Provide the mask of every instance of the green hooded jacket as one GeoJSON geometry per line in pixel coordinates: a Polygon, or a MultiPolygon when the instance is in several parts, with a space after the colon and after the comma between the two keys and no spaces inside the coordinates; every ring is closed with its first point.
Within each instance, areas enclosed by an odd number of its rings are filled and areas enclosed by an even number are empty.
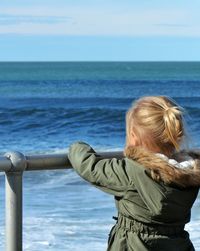
{"type": "Polygon", "coordinates": [[[110,159],[103,159],[87,144],[82,142],[78,142],[70,146],[68,157],[73,167],[81,177],[103,191],[114,196],[118,213],[118,218],[116,223],[109,235],[107,251],[145,251],[149,250],[154,251],[193,251],[194,248],[189,238],[189,234],[184,229],[185,224],[190,221],[191,208],[198,194],[198,187],[181,188],[173,185],[167,185],[163,182],[155,182],[148,173],[147,168],[130,158],[126,158],[118,159],[114,158],[110,159]]]}

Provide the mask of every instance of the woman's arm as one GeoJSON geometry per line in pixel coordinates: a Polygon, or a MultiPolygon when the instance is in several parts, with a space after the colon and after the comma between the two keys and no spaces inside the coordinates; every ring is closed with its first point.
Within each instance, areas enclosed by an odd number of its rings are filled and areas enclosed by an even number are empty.
{"type": "Polygon", "coordinates": [[[106,192],[116,196],[122,196],[126,191],[130,185],[130,178],[127,173],[127,167],[125,159],[115,159],[117,158],[109,159],[103,159],[98,155],[96,153],[88,144],[82,142],[78,142],[70,145],[68,157],[73,167],[82,178],[83,178],[100,189],[106,192]]]}

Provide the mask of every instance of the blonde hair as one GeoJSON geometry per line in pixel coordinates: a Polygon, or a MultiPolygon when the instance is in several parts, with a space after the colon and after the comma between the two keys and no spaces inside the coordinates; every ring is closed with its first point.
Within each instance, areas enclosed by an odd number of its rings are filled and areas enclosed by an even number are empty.
{"type": "Polygon", "coordinates": [[[130,138],[133,132],[136,136],[139,141],[138,145],[147,148],[148,150],[155,151],[163,153],[167,155],[171,155],[175,150],[179,150],[185,133],[183,119],[183,109],[179,106],[171,99],[165,96],[146,96],[148,97],[143,97],[136,101],[133,105],[128,111],[126,117],[126,145],[129,146],[130,138]]]}

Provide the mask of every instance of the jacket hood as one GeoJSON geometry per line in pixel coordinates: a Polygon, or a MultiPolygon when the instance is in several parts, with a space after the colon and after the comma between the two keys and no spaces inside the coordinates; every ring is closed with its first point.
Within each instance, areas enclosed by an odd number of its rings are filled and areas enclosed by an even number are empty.
{"type": "Polygon", "coordinates": [[[184,188],[189,187],[200,187],[200,153],[193,151],[182,151],[177,153],[172,156],[173,159],[170,159],[166,156],[162,154],[156,154],[147,150],[142,147],[136,147],[128,146],[124,151],[124,155],[128,158],[133,160],[137,162],[146,168],[148,172],[152,179],[159,182],[161,181],[166,184],[170,184],[177,185],[184,188]]]}

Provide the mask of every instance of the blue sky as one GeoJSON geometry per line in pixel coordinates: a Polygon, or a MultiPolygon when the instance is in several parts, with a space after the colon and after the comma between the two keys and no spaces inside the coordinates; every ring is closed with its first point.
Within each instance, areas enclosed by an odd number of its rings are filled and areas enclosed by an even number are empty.
{"type": "Polygon", "coordinates": [[[0,61],[105,61],[200,61],[200,1],[172,0],[165,1],[151,0],[126,0],[122,1],[116,0],[53,0],[27,0],[25,1],[13,0],[9,2],[6,0],[1,0],[0,5],[0,61]]]}

